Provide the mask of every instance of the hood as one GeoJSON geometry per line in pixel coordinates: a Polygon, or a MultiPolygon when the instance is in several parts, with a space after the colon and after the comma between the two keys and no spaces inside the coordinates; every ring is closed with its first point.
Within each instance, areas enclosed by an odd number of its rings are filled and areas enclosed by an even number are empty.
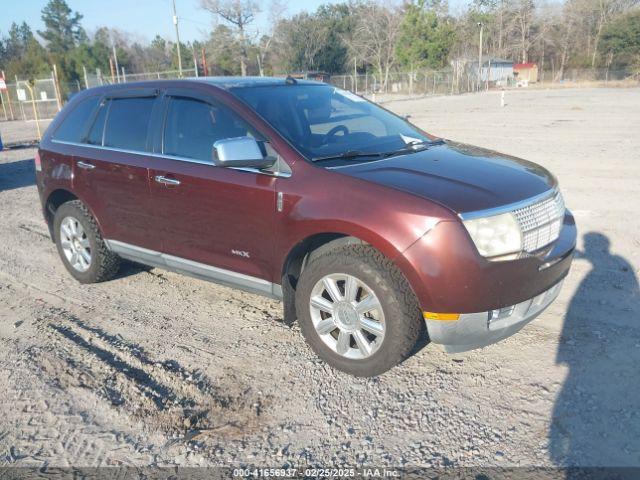
{"type": "Polygon", "coordinates": [[[338,167],[334,171],[407,192],[438,203],[458,213],[489,209],[521,201],[543,193],[556,186],[557,182],[551,173],[537,164],[513,157],[477,147],[447,141],[413,153],[380,160],[338,167]]]}

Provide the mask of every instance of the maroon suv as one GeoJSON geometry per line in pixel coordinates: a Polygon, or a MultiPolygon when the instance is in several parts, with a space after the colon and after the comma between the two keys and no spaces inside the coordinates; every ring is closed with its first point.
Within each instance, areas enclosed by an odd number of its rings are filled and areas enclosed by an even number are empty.
{"type": "Polygon", "coordinates": [[[474,147],[437,139],[367,100],[326,84],[293,79],[245,78],[209,78],[109,86],[87,90],[75,96],[55,119],[43,138],[36,161],[37,181],[44,214],[65,267],[80,283],[105,281],[115,275],[121,258],[180,272],[283,300],[285,321],[297,319],[307,341],[318,355],[337,368],[361,376],[379,375],[413,352],[425,328],[430,339],[453,353],[483,346],[515,333],[553,302],[570,267],[576,238],[574,219],[565,208],[555,177],[536,164],[474,147]]]}

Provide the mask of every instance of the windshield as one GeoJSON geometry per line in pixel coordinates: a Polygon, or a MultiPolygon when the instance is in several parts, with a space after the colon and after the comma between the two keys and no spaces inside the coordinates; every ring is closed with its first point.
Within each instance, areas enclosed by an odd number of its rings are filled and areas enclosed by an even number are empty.
{"type": "Polygon", "coordinates": [[[378,155],[406,148],[410,145],[429,141],[428,137],[403,120],[356,95],[329,85],[288,85],[280,86],[237,88],[231,90],[234,94],[248,104],[265,119],[284,137],[305,156],[313,161],[343,156],[339,163],[351,158],[378,155]]]}

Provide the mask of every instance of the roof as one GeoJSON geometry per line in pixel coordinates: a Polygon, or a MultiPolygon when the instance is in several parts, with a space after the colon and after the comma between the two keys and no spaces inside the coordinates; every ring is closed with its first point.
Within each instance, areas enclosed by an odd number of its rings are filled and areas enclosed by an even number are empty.
{"type": "MultiPolygon", "coordinates": [[[[226,76],[221,77],[192,77],[187,80],[196,81],[213,85],[226,90],[234,88],[243,88],[265,86],[282,86],[287,85],[287,81],[286,77],[260,77],[256,76],[252,77],[226,76]]],[[[295,79],[296,84],[309,85],[323,85],[322,83],[310,80],[295,79]]]]}
{"type": "MultiPolygon", "coordinates": [[[[488,55],[482,55],[482,62],[483,66],[489,64],[489,61],[492,65],[497,64],[506,64],[511,65],[514,63],[512,60],[504,59],[496,57],[492,57],[488,55]]],[[[454,60],[454,62],[461,62],[473,64],[478,65],[478,56],[474,57],[460,57],[454,60]]]]}
{"type": "Polygon", "coordinates": [[[514,69],[526,69],[537,68],[537,64],[535,63],[517,63],[513,65],[514,69]]]}
{"type": "Polygon", "coordinates": [[[513,60],[504,59],[495,57],[483,56],[482,58],[482,62],[485,63],[491,62],[489,63],[493,64],[502,63],[509,64],[513,64],[513,60]]]}

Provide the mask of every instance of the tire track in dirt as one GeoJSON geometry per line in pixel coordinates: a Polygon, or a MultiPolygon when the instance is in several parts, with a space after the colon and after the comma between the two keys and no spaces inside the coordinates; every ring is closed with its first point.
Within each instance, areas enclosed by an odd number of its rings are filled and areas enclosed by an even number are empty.
{"type": "Polygon", "coordinates": [[[36,328],[49,336],[52,341],[46,349],[48,356],[56,348],[64,363],[56,365],[50,362],[51,370],[50,375],[74,383],[68,376],[60,375],[60,367],[66,366],[85,373],[80,386],[90,389],[115,407],[123,408],[132,416],[145,420],[148,426],[166,433],[175,433],[194,430],[203,431],[223,431],[225,435],[235,436],[251,430],[260,424],[269,401],[258,395],[249,386],[242,384],[232,372],[228,372],[214,383],[199,370],[187,370],[174,360],[156,361],[137,344],[128,342],[97,327],[89,326],[72,313],[60,307],[47,306],[36,320],[36,328]]]}

